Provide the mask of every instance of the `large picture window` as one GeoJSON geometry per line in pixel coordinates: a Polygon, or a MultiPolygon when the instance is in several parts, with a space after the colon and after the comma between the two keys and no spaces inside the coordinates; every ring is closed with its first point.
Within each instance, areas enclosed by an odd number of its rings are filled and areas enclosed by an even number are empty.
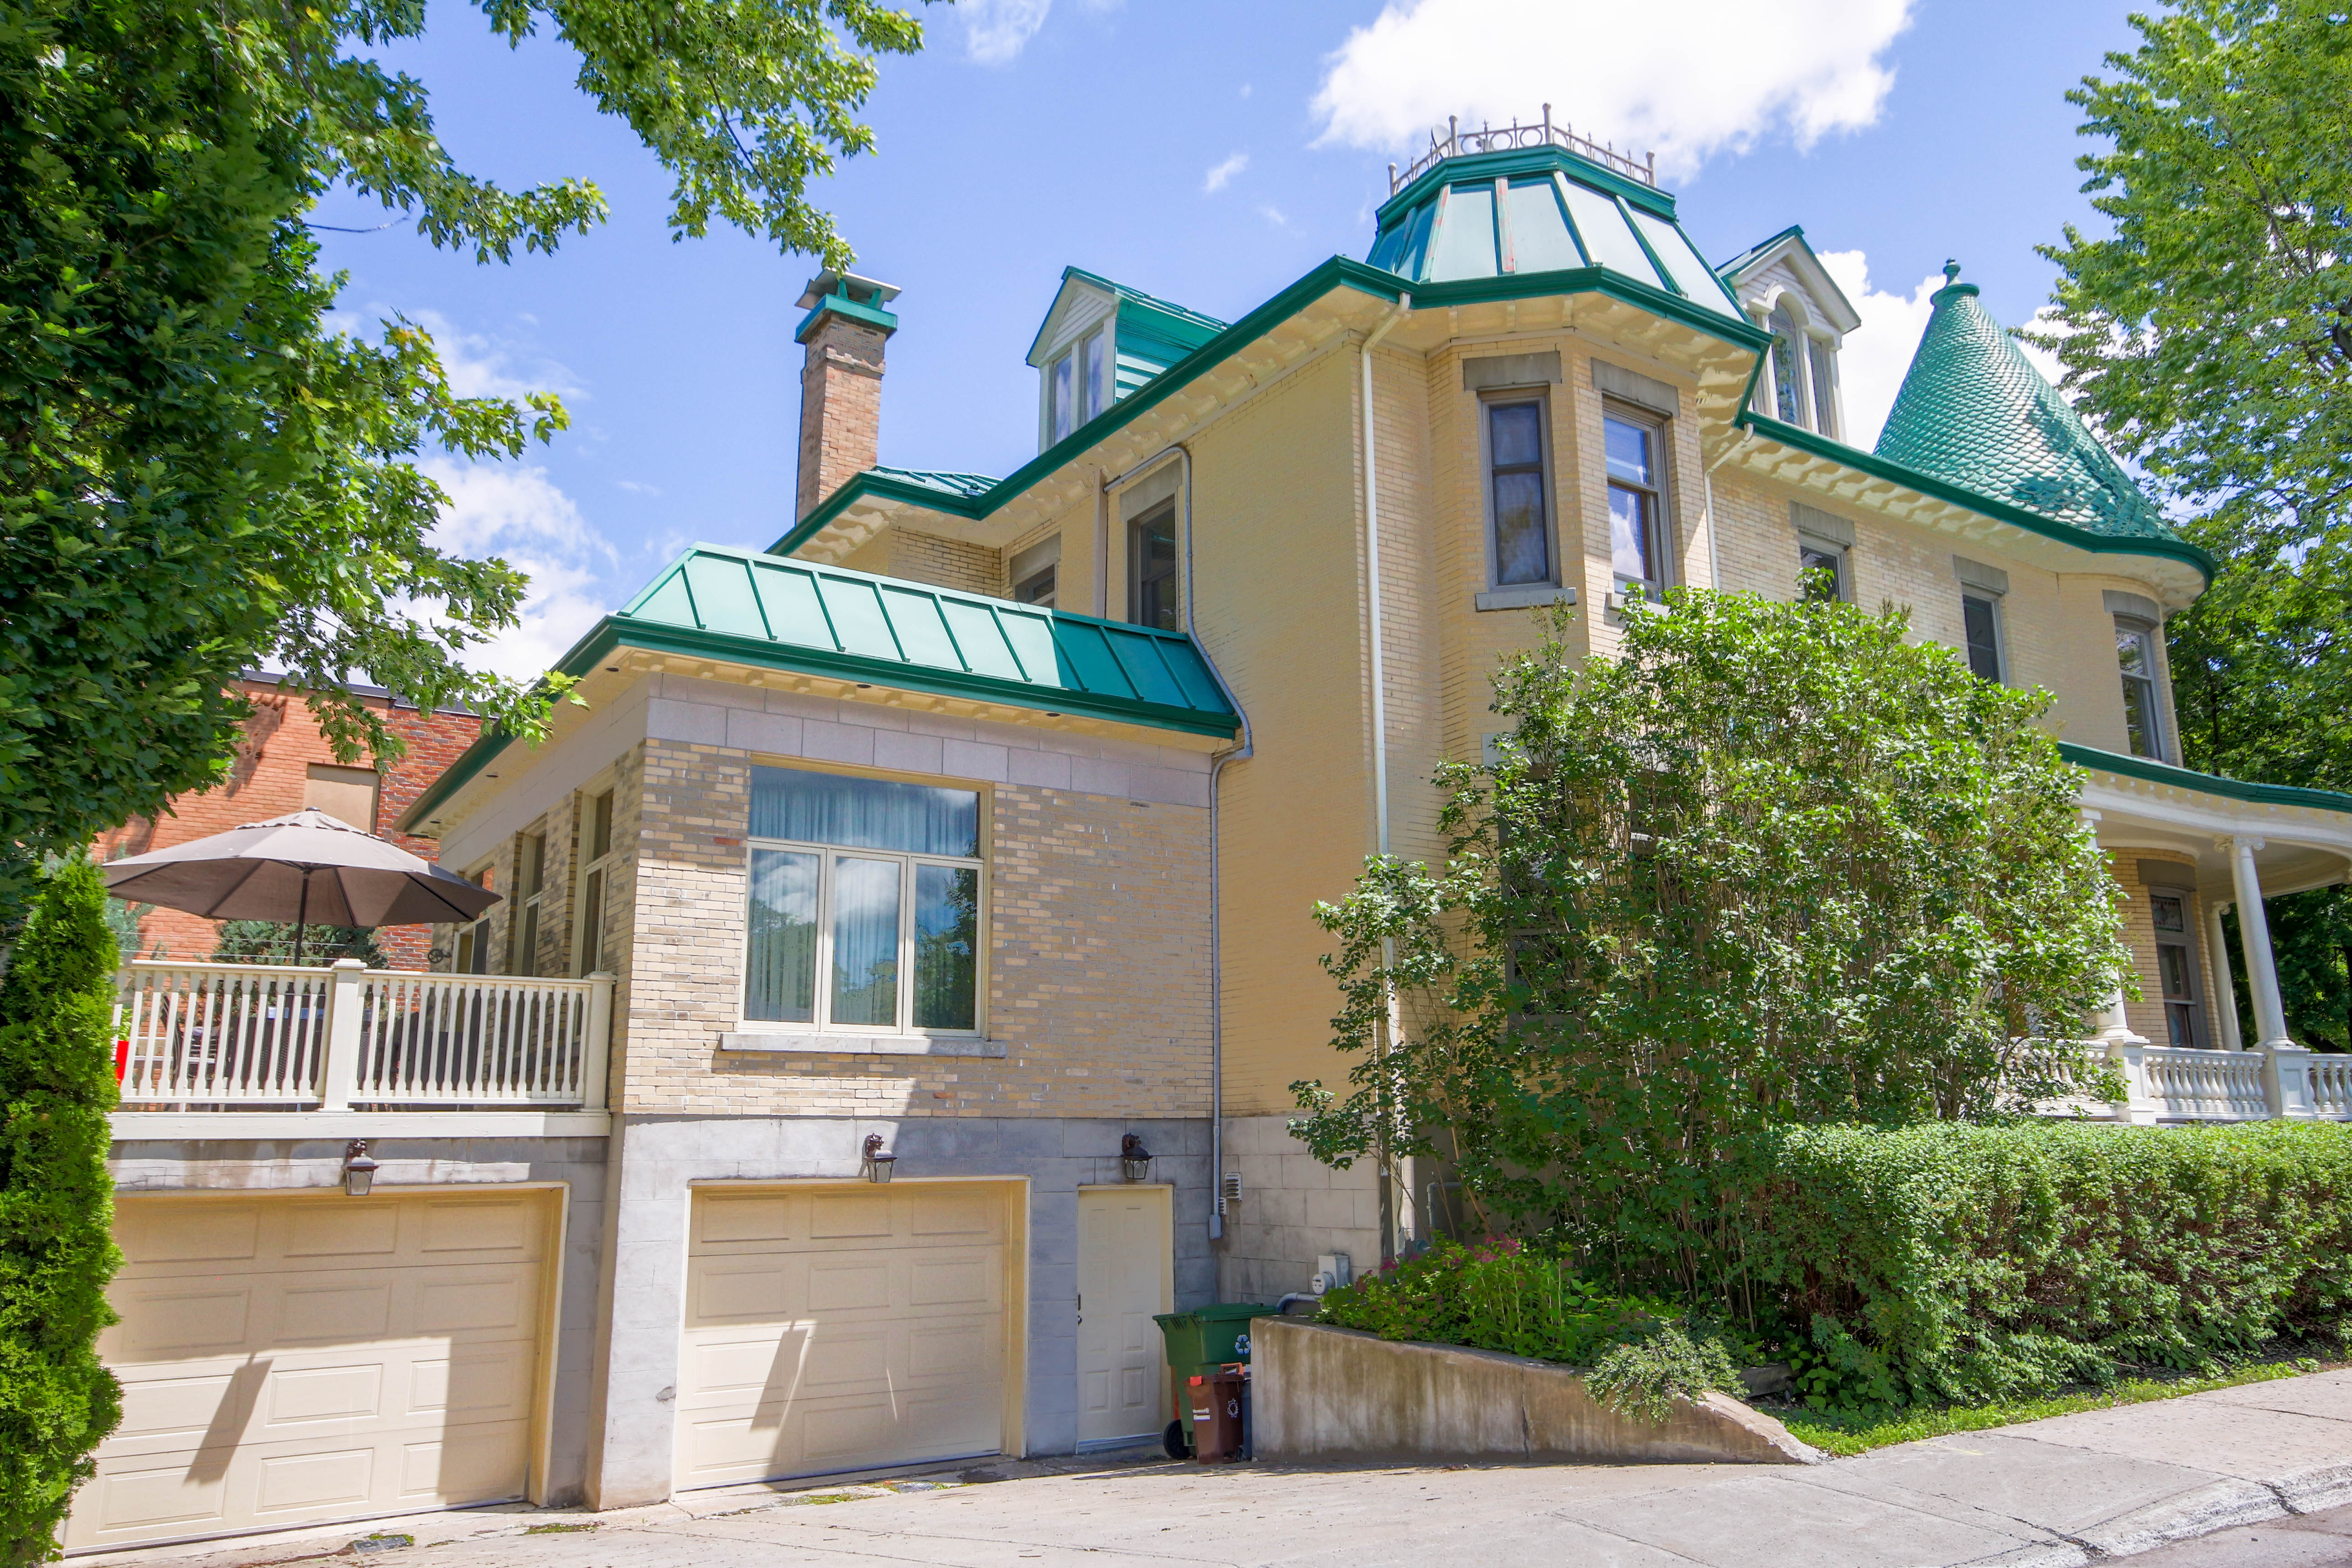
{"type": "Polygon", "coordinates": [[[971,1033],[978,1028],[977,988],[980,927],[979,796],[975,792],[774,768],[752,770],[745,1020],[822,1030],[971,1033]]]}

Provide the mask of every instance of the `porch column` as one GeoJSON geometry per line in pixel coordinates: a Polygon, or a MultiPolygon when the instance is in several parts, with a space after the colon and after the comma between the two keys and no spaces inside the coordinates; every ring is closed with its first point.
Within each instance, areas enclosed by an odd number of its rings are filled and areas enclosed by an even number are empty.
{"type": "MultiPolygon", "coordinates": [[[[2151,1043],[2131,1027],[2123,987],[2119,984],[2104,1003],[2095,1020],[2099,1030],[2093,1043],[2103,1047],[2110,1061],[2126,1082],[2127,1100],[2112,1108],[2110,1114],[2116,1121],[2137,1124],[2152,1124],[2158,1120],[2161,1108],[2150,1093],[2144,1054],[2151,1043]]],[[[2102,814],[2087,808],[2081,813],[2084,824],[2095,831],[2102,814]]]]}
{"type": "Polygon", "coordinates": [[[2294,1045],[2287,1032],[2254,857],[2266,842],[2259,837],[2238,837],[2221,840],[2219,846],[2231,854],[2241,929],[2258,1035],[2257,1049],[2291,1048],[2294,1045]]]}
{"type": "Polygon", "coordinates": [[[2231,905],[2210,898],[2206,901],[2206,943],[2210,961],[2213,988],[2209,998],[2213,1011],[2221,1047],[2234,1051],[2244,1049],[2235,1003],[2234,976],[2222,920],[2223,913],[2231,905]]]}

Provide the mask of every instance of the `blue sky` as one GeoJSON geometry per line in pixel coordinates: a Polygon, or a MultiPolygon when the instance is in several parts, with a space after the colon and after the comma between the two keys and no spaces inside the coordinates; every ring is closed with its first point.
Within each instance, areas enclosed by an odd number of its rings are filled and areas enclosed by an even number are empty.
{"type": "MultiPolygon", "coordinates": [[[[816,192],[859,253],[858,269],[904,288],[883,397],[882,460],[900,466],[1006,472],[1034,453],[1034,376],[1022,359],[1066,264],[1075,264],[1231,320],[1331,254],[1364,255],[1390,160],[1433,118],[1540,112],[1660,155],[1661,175],[1701,250],[1718,260],[1794,222],[1833,262],[1865,318],[1845,350],[1851,419],[1873,428],[1926,320],[1925,290],[1953,255],[2004,323],[2022,321],[2046,300],[2053,268],[2032,252],[2070,221],[2095,225],[2073,161],[2084,145],[2065,89],[2132,37],[2123,4],[2082,0],[1678,0],[1669,7],[1562,0],[968,0],[927,7],[927,51],[885,63],[868,113],[880,151],[846,163],[816,192]]],[[[527,621],[483,659],[518,676],[541,668],[688,542],[764,545],[790,522],[800,351],[790,339],[812,263],[730,231],[673,244],[665,227],[669,180],[628,132],[575,92],[568,50],[542,39],[509,52],[470,6],[433,0],[428,37],[387,58],[425,80],[445,140],[466,165],[514,185],[575,174],[597,181],[613,203],[612,221],[556,254],[484,268],[399,228],[326,237],[326,262],[351,274],[341,303],[356,321],[400,310],[431,326],[463,391],[557,389],[572,408],[572,429],[513,465],[430,465],[454,498],[443,537],[471,553],[501,552],[535,574],[527,621]]],[[[384,215],[341,198],[317,215],[324,223],[374,224],[384,215]]]]}

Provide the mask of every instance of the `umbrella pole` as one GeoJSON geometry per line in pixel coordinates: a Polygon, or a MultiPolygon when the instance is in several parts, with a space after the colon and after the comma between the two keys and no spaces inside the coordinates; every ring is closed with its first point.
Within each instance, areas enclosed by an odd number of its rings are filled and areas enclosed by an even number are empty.
{"type": "Polygon", "coordinates": [[[303,871],[298,907],[297,933],[294,941],[292,963],[295,967],[300,967],[303,945],[304,928],[307,921],[307,906],[309,879],[311,872],[307,867],[303,871]]]}

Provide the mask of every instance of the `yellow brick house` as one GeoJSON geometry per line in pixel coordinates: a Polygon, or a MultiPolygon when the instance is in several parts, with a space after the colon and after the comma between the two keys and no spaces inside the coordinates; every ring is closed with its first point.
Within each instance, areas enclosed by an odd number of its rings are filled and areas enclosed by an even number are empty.
{"type": "Polygon", "coordinates": [[[1602,653],[1671,586],[1793,595],[1810,567],[1860,601],[1896,600],[1989,679],[2044,688],[2129,905],[2144,995],[2099,1021],[2133,1082],[2132,1120],[2352,1114],[2352,1080],[2288,1039],[2261,920],[2262,895],[2327,883],[2352,870],[2352,798],[2210,778],[2180,768],[2160,627],[2210,576],[1981,309],[1972,285],[1951,279],[1876,449],[1845,440],[1837,356],[1857,317],[1794,228],[1718,267],[1695,250],[1646,168],[1547,124],[1460,135],[1393,179],[1365,261],[1334,257],[1232,323],[1071,268],[1034,343],[1040,453],[1003,479],[878,467],[877,429],[896,291],[865,278],[823,273],[805,297],[800,504],[768,552],[694,547],[565,657],[583,697],[536,752],[486,739],[403,822],[509,897],[446,948],[488,973],[613,976],[609,1123],[587,1414],[571,1442],[589,1500],[612,1508],[725,1481],[1132,1440],[1167,1419],[1153,1311],[1306,1289],[1327,1257],[1369,1263],[1427,1228],[1428,1183],[1326,1171],[1286,1136],[1292,1080],[1339,1075],[1311,903],[1344,892],[1367,854],[1436,855],[1434,766],[1482,751],[1495,660],[1532,639],[1537,607],[1571,604],[1580,647],[1602,653]],[[2259,1038],[2239,1039],[2219,912],[2239,908],[2259,1038]]]}

